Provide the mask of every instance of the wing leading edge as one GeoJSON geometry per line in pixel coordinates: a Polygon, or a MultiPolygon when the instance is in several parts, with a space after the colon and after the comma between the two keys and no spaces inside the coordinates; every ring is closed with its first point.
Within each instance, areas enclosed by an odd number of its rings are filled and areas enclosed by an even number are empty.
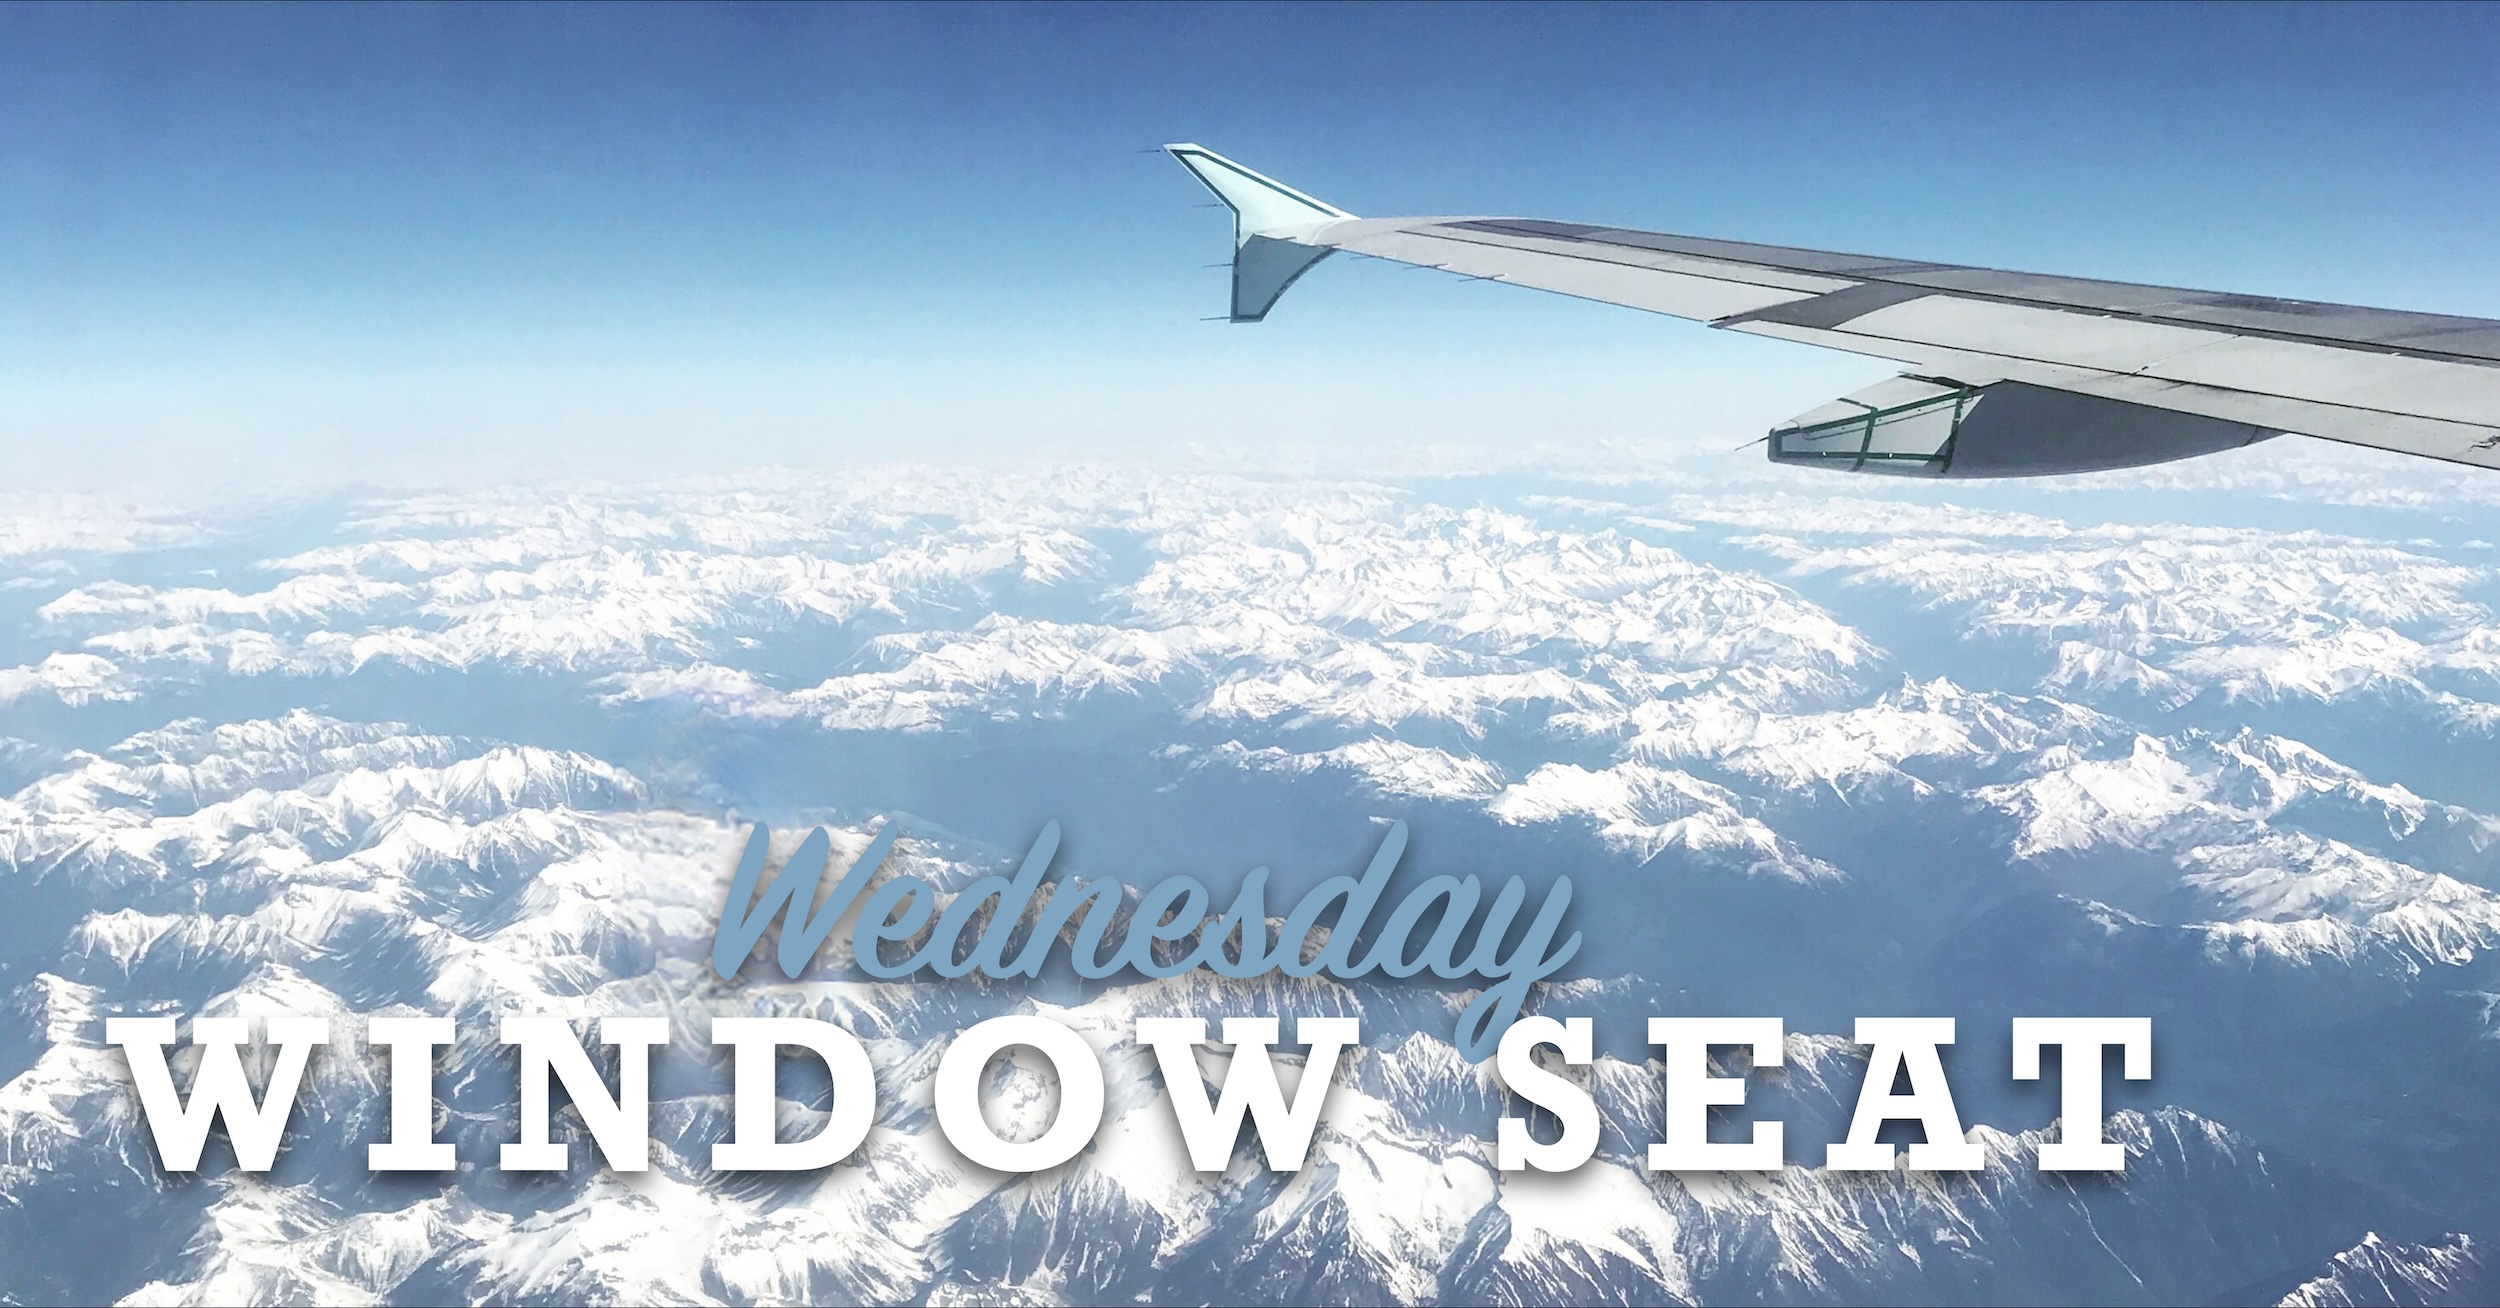
{"type": "Polygon", "coordinates": [[[1165,147],[1236,211],[1234,321],[1258,321],[1302,272],[1337,250],[1707,322],[1708,326],[1897,360],[1906,374],[1781,425],[1769,443],[1773,459],[1866,471],[1953,476],[2009,476],[2120,467],[2204,454],[2286,431],[2484,467],[2500,467],[2500,322],[1900,260],[1530,219],[1473,217],[1358,219],[1192,144],[1165,147]]]}

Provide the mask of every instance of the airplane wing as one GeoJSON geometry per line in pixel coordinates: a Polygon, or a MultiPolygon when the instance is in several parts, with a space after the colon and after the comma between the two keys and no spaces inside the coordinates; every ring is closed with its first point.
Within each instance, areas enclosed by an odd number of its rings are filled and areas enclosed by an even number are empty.
{"type": "Polygon", "coordinates": [[[1768,445],[1772,460],[1857,471],[1964,477],[2035,475],[2131,466],[2208,453],[2289,432],[2485,467],[2500,467],[2500,321],[1982,269],[1533,219],[1488,217],[1357,218],[1191,143],[1164,147],[1236,213],[1232,322],[1259,322],[1297,278],[1333,251],[1348,252],[1702,321],[1711,326],[1900,361],[1906,373],[1773,428],[1768,445]]]}

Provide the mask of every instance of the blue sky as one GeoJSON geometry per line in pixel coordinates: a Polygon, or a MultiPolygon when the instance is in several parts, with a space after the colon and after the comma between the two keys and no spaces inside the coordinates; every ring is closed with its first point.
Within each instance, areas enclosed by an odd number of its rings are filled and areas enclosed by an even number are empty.
{"type": "Polygon", "coordinates": [[[1222,305],[1226,221],[1152,144],[1194,138],[1360,214],[1516,213],[2030,269],[2500,316],[2500,11],[2477,7],[1363,7],[18,7],[0,8],[0,435],[21,485],[465,480],[1014,451],[1111,456],[1201,444],[1737,440],[1883,372],[1883,365],[1562,299],[1340,259],[1317,272],[1261,327],[1199,322],[1222,305]]]}

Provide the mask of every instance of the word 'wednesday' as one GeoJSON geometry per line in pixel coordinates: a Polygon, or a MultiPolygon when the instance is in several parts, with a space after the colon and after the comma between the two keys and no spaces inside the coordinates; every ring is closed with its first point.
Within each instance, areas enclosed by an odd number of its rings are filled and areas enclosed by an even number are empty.
{"type": "MultiPolygon", "coordinates": [[[[1068,1164],[1100,1130],[1106,1099],[1102,1052],[1070,1026],[1035,1014],[988,1018],[959,1034],[941,1057],[933,1079],[933,1111],[944,1140],[969,1162],[1002,1172],[1031,1173],[1068,1164]],[[1048,1127],[1033,1139],[1011,1139],[990,1127],[981,1105],[991,1063],[1014,1046],[1035,1049],[1054,1070],[1059,1100],[1048,1127]]],[[[720,1018],[711,1021],[711,1042],[732,1050],[732,1139],[713,1144],[712,1168],[748,1171],[810,1171],[840,1163],[862,1147],[877,1117],[878,1084],[868,1052],[852,1033],[816,1018],[720,1018]],[[821,1128],[804,1139],[778,1139],[777,1065],[784,1049],[813,1054],[831,1074],[831,1108],[821,1128]]],[[[1290,1095],[1272,1056],[1282,1025],[1276,1018],[1225,1018],[1221,1038],[1233,1048],[1220,1091],[1210,1098],[1197,1057],[1209,1034],[1203,1017],[1138,1019],[1134,1040],[1152,1051],[1189,1162],[1201,1173],[1228,1170],[1246,1118],[1272,1171],[1301,1168],[1344,1049],[1359,1038],[1356,1018],[1300,1018],[1295,1041],[1309,1047],[1290,1095]]],[[[249,1036],[245,1018],[199,1018],[191,1024],[199,1063],[187,1101],[175,1090],[167,1054],[177,1030],[173,1017],[110,1017],[106,1040],[122,1047],[162,1163],[170,1172],[196,1171],[212,1123],[222,1116],[240,1168],[265,1172],[275,1161],[309,1057],[329,1039],[325,1018],[269,1017],[265,1041],[275,1047],[265,1095],[255,1101],[239,1052],[249,1036]]],[[[519,1141],[501,1145],[502,1171],[561,1171],[571,1166],[569,1144],[551,1138],[550,1081],[560,1081],[609,1169],[648,1170],[650,1050],[671,1042],[666,1018],[603,1018],[599,1038],[617,1051],[615,1091],[563,1017],[504,1017],[500,1037],[519,1053],[519,1141]]],[[[1783,1065],[1786,1038],[1779,1018],[1650,1018],[1649,1041],[1663,1048],[1663,1139],[1648,1146],[1648,1168],[1674,1172],[1771,1171],[1785,1167],[1782,1122],[1757,1122],[1744,1142],[1709,1140],[1709,1109],[1743,1104],[1750,1074],[1783,1065]],[[1712,1047],[1748,1049],[1752,1069],[1743,1075],[1714,1075],[1712,1047]]],[[[1846,1140],[1828,1145],[1826,1169],[1888,1171],[1901,1159],[1879,1135],[1893,1119],[1919,1122],[1925,1140],[1905,1150],[1911,1171],[1975,1171],[1986,1165],[1985,1146],[1965,1138],[1938,1050],[1955,1039],[1953,1018],[1860,1018],[1855,1037],[1870,1056],[1846,1140]]],[[[2128,1080],[2151,1076],[2149,1018],[2014,1018],[2012,1077],[2037,1080],[2044,1047],[2060,1050],[2060,1139],[2039,1146],[2038,1167],[2054,1171],[2123,1171],[2125,1149],[2103,1137],[2104,1051],[2119,1048],[2128,1080]]],[[[1591,1159],[1600,1140],[1600,1113],[1586,1087],[1535,1059],[1549,1045],[1567,1066],[1593,1061],[1591,1019],[1538,1016],[1517,1019],[1500,1038],[1494,1072],[1510,1093],[1560,1122],[1558,1138],[1540,1142],[1519,1114],[1498,1120],[1494,1152],[1500,1170],[1571,1171],[1591,1159]]],[[[369,1045],[390,1052],[389,1139],[367,1146],[373,1171],[443,1171],[457,1166],[453,1144],[435,1139],[434,1051],[456,1039],[450,1017],[379,1017],[366,1023],[369,1045]]]]}
{"type": "MultiPolygon", "coordinates": [[[[1573,896],[1569,877],[1554,876],[1536,913],[1523,929],[1515,923],[1528,892],[1523,878],[1509,876],[1486,905],[1478,877],[1434,876],[1416,884],[1378,924],[1373,919],[1409,841],[1404,821],[1392,822],[1361,878],[1333,876],[1312,887],[1285,916],[1272,948],[1267,941],[1266,867],[1251,869],[1226,913],[1209,922],[1210,893],[1197,878],[1176,874],[1145,890],[1117,940],[1127,888],[1115,878],[1084,878],[1057,885],[1036,905],[1060,842],[1059,823],[1046,822],[1012,880],[992,875],[970,883],[938,912],[938,890],[918,877],[899,874],[878,885],[859,908],[850,937],[855,965],[870,976],[897,980],[923,971],[949,979],[977,971],[994,979],[1039,976],[1066,928],[1075,923],[1066,958],[1077,976],[1098,980],[1128,970],[1145,977],[1172,977],[1202,967],[1236,980],[1265,974],[1412,977],[1428,969],[1441,979],[1481,978],[1489,983],[1462,1010],[1454,1042],[1463,1058],[1477,1063],[1491,1053],[1535,984],[1551,976],[1577,953],[1581,934],[1554,941],[1573,896]],[[926,941],[897,962],[880,952],[887,942],[909,945],[927,927],[926,941]],[[1333,910],[1329,935],[1315,952],[1304,946],[1333,910]],[[976,936],[972,930],[985,907],[991,914],[976,936]]],[[[778,909],[782,916],[775,962],[795,980],[856,902],[892,849],[899,826],[889,819],[816,910],[809,912],[832,849],[823,827],[811,832],[756,901],[769,833],[758,824],[738,865],[715,936],[713,966],[722,979],[732,978],[756,947],[778,909]]]]}

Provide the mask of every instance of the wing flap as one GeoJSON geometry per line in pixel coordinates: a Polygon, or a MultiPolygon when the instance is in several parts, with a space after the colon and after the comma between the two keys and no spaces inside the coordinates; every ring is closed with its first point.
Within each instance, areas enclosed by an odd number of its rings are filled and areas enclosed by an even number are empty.
{"type": "Polygon", "coordinates": [[[2469,423],[2500,416],[2500,369],[2460,365],[2399,355],[2255,338],[2228,338],[2193,353],[2165,360],[2144,370],[2148,375],[2288,397],[2469,423]]]}
{"type": "Polygon", "coordinates": [[[2078,373],[2133,375],[2359,410],[2371,410],[2488,428],[2500,425],[2500,369],[2298,340],[2273,340],[2102,315],[1927,295],[1828,325],[1791,320],[1777,310],[1724,328],[1944,368],[1949,357],[1964,369],[1971,358],[1988,358],[2006,366],[2049,365],[2078,373]]]}
{"type": "Polygon", "coordinates": [[[1879,338],[1903,346],[1928,346],[2114,372],[2137,372],[2209,345],[2231,340],[2227,333],[2195,330],[2126,317],[2095,315],[1934,293],[1872,310],[1834,328],[1843,335],[1879,338]]]}

